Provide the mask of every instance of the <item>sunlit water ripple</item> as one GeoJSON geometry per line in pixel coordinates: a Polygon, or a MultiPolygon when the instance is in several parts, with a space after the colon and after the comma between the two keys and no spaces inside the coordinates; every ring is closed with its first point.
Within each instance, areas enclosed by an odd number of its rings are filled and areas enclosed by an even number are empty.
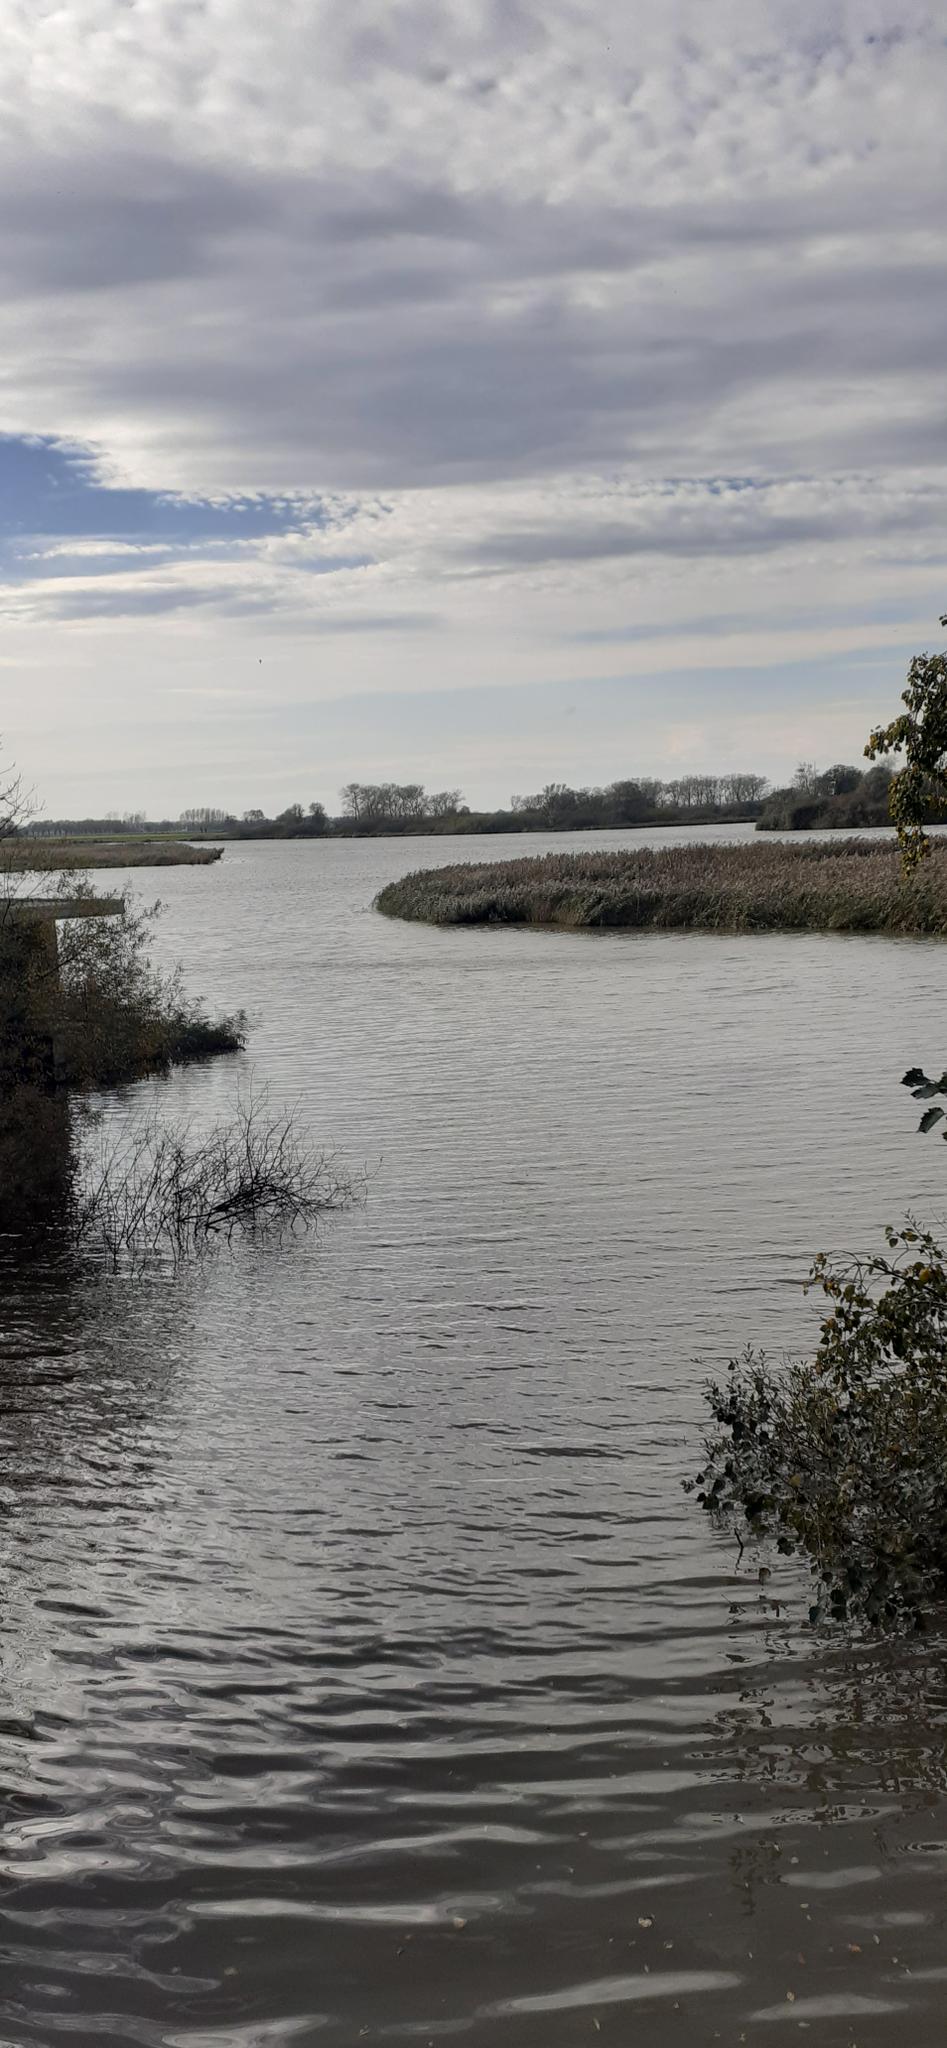
{"type": "MultiPolygon", "coordinates": [[[[865,939],[434,931],[380,919],[369,906],[384,880],[457,851],[430,841],[231,846],[219,867],[162,873],[162,947],[216,1005],[250,1007],[252,1053],[160,1086],[170,1112],[204,1120],[252,1085],[299,1107],[322,1141],[370,1172],[367,1206],[282,1249],[237,1247],[188,1276],[7,1275],[2,1343],[0,1795],[4,1808],[2,2048],[117,2043],[222,2048],[460,2041],[478,2048],[777,2041],[802,2028],[823,2048],[945,2040],[945,1683],[942,1639],[895,1651],[814,1639],[792,1574],[759,1584],[681,1489],[699,1456],[700,1382],[749,1339],[778,1351],[807,1343],[816,1313],[797,1285],[819,1246],[872,1244],[885,1219],[944,1210],[945,1154],[912,1134],[911,1105],[896,1083],[906,1063],[943,1060],[945,953],[936,944],[865,939]]],[[[533,842],[475,844],[474,858],[537,849],[533,842]]],[[[107,1105],[122,1119],[150,1088],[107,1105]]]]}

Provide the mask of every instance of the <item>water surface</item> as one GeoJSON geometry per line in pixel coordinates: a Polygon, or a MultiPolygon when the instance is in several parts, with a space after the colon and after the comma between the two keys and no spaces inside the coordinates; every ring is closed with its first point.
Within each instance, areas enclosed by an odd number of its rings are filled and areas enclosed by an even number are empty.
{"type": "MultiPolygon", "coordinates": [[[[370,903],[384,880],[457,854],[442,841],[232,845],[219,867],[162,872],[162,949],[217,1006],[247,1005],[255,1019],[250,1054],[161,1084],[169,1114],[222,1115],[240,1085],[295,1103],[325,1143],[371,1171],[367,1206],[282,1249],[237,1247],[194,1277],[7,1274],[0,1356],[0,1792],[3,1815],[2,2048],[119,2043],[203,2048],[463,2042],[466,2048],[779,2041],[804,2029],[822,2048],[944,2040],[945,1644],[855,1649],[807,1633],[792,1573],[758,1584],[680,1488],[698,1453],[701,1380],[749,1339],[776,1351],[808,1342],[816,1313],[797,1285],[818,1247],[874,1245],[884,1220],[943,1211],[947,1154],[913,1135],[913,1107],[897,1082],[906,1064],[943,1061],[946,954],[936,943],[858,938],[437,930],[379,919],[370,903]]],[[[543,850],[534,839],[473,844],[473,858],[543,850]]],[[[121,1119],[152,1091],[130,1090],[108,1108],[121,1119]]]]}

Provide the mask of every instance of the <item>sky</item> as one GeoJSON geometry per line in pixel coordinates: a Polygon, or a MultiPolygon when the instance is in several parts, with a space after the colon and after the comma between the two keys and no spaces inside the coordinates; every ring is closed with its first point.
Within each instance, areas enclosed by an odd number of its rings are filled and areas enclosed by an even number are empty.
{"type": "Polygon", "coordinates": [[[785,781],[799,760],[857,760],[870,725],[893,715],[910,654],[943,643],[937,616],[946,609],[947,16],[913,0],[375,0],[0,0],[0,727],[4,744],[52,816],[325,802],[350,780],[418,780],[493,805],[546,784],[745,768],[785,781]]]}

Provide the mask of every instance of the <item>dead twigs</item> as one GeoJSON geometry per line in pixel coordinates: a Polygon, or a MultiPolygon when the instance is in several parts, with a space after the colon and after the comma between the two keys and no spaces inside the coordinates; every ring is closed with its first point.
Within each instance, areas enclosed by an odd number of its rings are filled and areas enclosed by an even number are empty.
{"type": "Polygon", "coordinates": [[[350,1207],[362,1198],[363,1183],[330,1154],[313,1148],[294,1111],[272,1112],[264,1095],[240,1103],[232,1121],[199,1135],[189,1126],[167,1125],[157,1113],[131,1126],[115,1146],[103,1138],[110,1128],[99,1123],[85,1143],[74,1198],[73,1240],[77,1249],[98,1252],[115,1264],[161,1256],[175,1263],[200,1255],[215,1243],[230,1242],[236,1234],[281,1235],[310,1227],[320,1214],[350,1207]]]}

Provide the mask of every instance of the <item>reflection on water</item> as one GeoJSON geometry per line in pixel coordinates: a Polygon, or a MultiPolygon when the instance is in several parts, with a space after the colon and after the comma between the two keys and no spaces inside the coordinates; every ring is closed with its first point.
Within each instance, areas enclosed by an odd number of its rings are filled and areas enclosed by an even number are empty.
{"type": "MultiPolygon", "coordinates": [[[[887,1215],[942,1206],[940,1153],[912,1140],[897,1081],[906,1063],[941,1051],[943,952],[921,943],[431,931],[382,922],[368,907],[380,882],[442,849],[377,843],[230,848],[219,869],[169,872],[164,942],[213,1001],[257,1009],[252,1063],[277,1100],[299,1100],[326,1141],[374,1170],[368,1207],[282,1249],[226,1251],[195,1279],[6,1270],[2,1341],[0,1794],[4,1810],[0,2042],[261,2047],[377,2041],[563,2048],[576,2042],[762,2042],[807,2029],[818,2043],[887,2047],[904,2024],[920,2048],[942,2041],[947,1693],[941,1640],[888,1648],[818,1641],[801,1625],[805,1594],[789,1568],[760,1586],[680,1490],[694,1459],[700,1380],[747,1337],[798,1346],[812,1323],[796,1284],[815,1246],[868,1241],[887,1215]]],[[[226,1062],[163,1087],[175,1115],[213,1116],[232,1100],[236,1067],[226,1062]]]]}

